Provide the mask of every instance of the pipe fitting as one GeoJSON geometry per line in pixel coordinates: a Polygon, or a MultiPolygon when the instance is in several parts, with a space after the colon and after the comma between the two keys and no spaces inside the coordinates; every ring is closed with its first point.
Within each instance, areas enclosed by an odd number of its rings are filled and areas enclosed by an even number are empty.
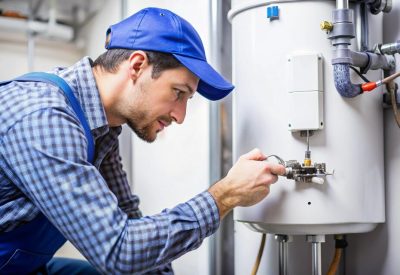
{"type": "Polygon", "coordinates": [[[400,40],[397,40],[396,42],[385,44],[379,44],[375,46],[374,51],[376,53],[382,54],[393,55],[397,53],[400,53],[400,40]]]}
{"type": "Polygon", "coordinates": [[[353,21],[353,10],[348,8],[344,9],[337,9],[333,10],[332,15],[334,24],[335,23],[352,23],[353,21]]]}
{"type": "Polygon", "coordinates": [[[393,69],[395,66],[395,61],[393,56],[374,53],[368,52],[358,52],[350,51],[350,55],[352,60],[352,65],[361,68],[361,72],[364,74],[365,73],[369,70],[373,70],[382,69],[386,71],[393,69]]]}
{"type": "Polygon", "coordinates": [[[343,63],[351,64],[351,60],[350,51],[348,47],[351,43],[351,39],[355,37],[355,33],[353,21],[353,11],[350,9],[337,9],[332,12],[333,22],[333,28],[331,32],[329,32],[328,37],[332,42],[332,45],[336,47],[333,54],[332,64],[343,63]]]}
{"type": "Polygon", "coordinates": [[[342,45],[340,45],[333,50],[333,55],[332,64],[352,64],[351,50],[346,47],[339,47],[342,45]]]}
{"type": "Polygon", "coordinates": [[[380,14],[378,13],[383,12],[387,13],[391,11],[392,7],[392,0],[376,0],[371,3],[369,3],[371,13],[377,15],[375,14],[380,14]]]}

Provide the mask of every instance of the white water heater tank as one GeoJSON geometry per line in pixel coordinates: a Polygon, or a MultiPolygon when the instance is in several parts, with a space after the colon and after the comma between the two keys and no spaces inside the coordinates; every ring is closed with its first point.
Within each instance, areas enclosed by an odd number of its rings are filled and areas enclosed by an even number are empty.
{"type": "MultiPolygon", "coordinates": [[[[233,102],[233,141],[234,159],[254,148],[259,148],[266,154],[275,154],[285,160],[303,160],[306,148],[306,138],[300,135],[301,131],[312,130],[313,134],[310,138],[311,162],[325,163],[328,171],[334,170],[334,174],[327,176],[323,184],[299,182],[282,177],[272,186],[269,196],[260,203],[252,207],[235,209],[234,216],[235,220],[243,222],[256,231],[291,235],[302,234],[331,234],[365,232],[373,230],[377,224],[385,221],[384,194],[384,164],[382,93],[381,88],[354,98],[344,98],[335,89],[331,62],[333,49],[325,31],[320,30],[320,23],[324,20],[331,21],[335,1],[260,1],[232,0],[232,9],[228,16],[232,23],[233,43],[233,78],[236,86],[233,102]]],[[[382,41],[382,15],[369,16],[369,40],[371,44],[382,41]]],[[[358,6],[352,6],[357,33],[360,29],[358,6]]],[[[371,71],[366,75],[372,81],[382,78],[382,71],[371,71]]],[[[356,75],[352,75],[353,84],[363,82],[356,75]]],[[[351,49],[357,51],[357,39],[353,39],[351,49]]]]}

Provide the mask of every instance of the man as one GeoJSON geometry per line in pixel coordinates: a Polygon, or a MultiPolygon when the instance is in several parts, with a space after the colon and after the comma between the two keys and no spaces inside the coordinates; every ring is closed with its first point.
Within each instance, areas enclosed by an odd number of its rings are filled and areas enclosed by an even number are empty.
{"type": "Polygon", "coordinates": [[[142,217],[138,207],[139,199],[131,193],[121,162],[117,138],[121,131],[121,125],[127,123],[140,138],[149,142],[155,141],[158,133],[173,122],[180,124],[184,121],[187,102],[196,91],[211,100],[217,100],[232,92],[233,86],[219,75],[206,61],[203,46],[197,33],[189,23],[168,10],[147,8],[113,26],[107,31],[106,52],[93,62],[88,58],[84,58],[72,67],[56,69],[53,73],[65,80],[72,90],[84,115],[83,120],[67,93],[55,85],[26,79],[11,82],[0,88],[1,147],[0,153],[0,274],[26,274],[30,273],[65,274],[130,274],[134,273],[171,274],[170,261],[199,246],[205,238],[217,230],[220,221],[233,207],[254,205],[268,195],[270,186],[284,170],[284,166],[263,162],[266,158],[257,148],[241,157],[225,178],[187,202],[152,217],[142,217]],[[91,263],[52,258],[55,251],[68,239],[91,263]],[[87,134],[85,123],[91,128],[87,134]]]}

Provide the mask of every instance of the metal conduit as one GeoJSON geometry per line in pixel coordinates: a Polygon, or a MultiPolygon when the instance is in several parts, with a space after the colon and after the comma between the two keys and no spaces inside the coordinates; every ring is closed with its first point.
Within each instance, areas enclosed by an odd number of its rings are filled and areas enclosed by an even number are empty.
{"type": "Polygon", "coordinates": [[[287,254],[288,243],[287,245],[288,240],[288,236],[286,235],[276,235],[275,238],[278,242],[279,244],[279,275],[287,275],[287,258],[288,252],[287,254]]]}
{"type": "Polygon", "coordinates": [[[306,238],[307,242],[310,242],[312,245],[312,275],[322,275],[322,270],[321,265],[322,267],[321,260],[321,243],[326,241],[325,240],[325,236],[323,235],[307,235],[306,238]]]}
{"type": "Polygon", "coordinates": [[[348,9],[349,7],[349,1],[347,0],[337,0],[336,3],[336,8],[339,9],[348,9]]]}

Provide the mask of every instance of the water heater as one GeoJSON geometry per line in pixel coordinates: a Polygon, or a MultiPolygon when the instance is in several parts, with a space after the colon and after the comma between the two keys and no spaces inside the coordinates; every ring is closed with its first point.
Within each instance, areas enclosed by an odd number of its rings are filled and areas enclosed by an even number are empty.
{"type": "MultiPolygon", "coordinates": [[[[284,160],[304,160],[309,138],[310,164],[323,164],[323,177],[306,181],[282,178],[272,187],[268,198],[255,206],[235,209],[234,219],[244,223],[255,231],[291,235],[317,235],[364,232],[373,230],[377,224],[385,221],[384,194],[384,164],[382,91],[378,89],[373,92],[352,98],[342,97],[335,89],[332,64],[332,46],[325,31],[320,30],[320,22],[331,19],[335,1],[257,1],[233,0],[229,18],[232,24],[233,42],[233,77],[236,87],[233,100],[233,150],[235,159],[257,146],[266,154],[275,155],[284,160]]],[[[377,15],[369,18],[369,42],[382,41],[382,15],[377,15]]],[[[372,81],[382,78],[382,71],[369,71],[367,77],[372,81]]],[[[356,28],[360,28],[360,19],[356,11],[354,19],[356,28]]],[[[353,82],[362,82],[357,76],[351,74],[353,82]]],[[[359,50],[357,42],[349,47],[355,51],[359,50]]],[[[276,161],[276,157],[269,160],[276,161]]]]}

